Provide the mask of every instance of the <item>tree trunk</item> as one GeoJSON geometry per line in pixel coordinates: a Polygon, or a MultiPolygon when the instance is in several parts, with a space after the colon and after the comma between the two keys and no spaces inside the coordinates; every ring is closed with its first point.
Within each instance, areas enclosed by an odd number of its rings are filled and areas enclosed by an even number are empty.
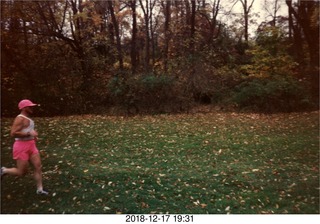
{"type": "Polygon", "coordinates": [[[289,30],[289,39],[291,39],[292,41],[293,37],[293,20],[292,13],[293,15],[292,9],[293,8],[288,5],[292,3],[291,1],[286,1],[286,3],[288,6],[288,12],[289,18],[288,22],[289,30]]]}
{"type": "Polygon", "coordinates": [[[240,1],[242,4],[244,15],[244,30],[245,28],[244,33],[246,43],[248,43],[249,37],[249,30],[248,32],[249,26],[249,17],[251,9],[255,0],[252,0],[249,6],[248,1],[249,0],[240,0],[240,1]]]}
{"type": "Polygon", "coordinates": [[[118,54],[119,66],[120,70],[123,70],[123,60],[122,51],[120,35],[119,29],[119,25],[114,12],[114,8],[112,2],[113,1],[107,1],[109,10],[110,12],[113,25],[113,26],[115,33],[116,39],[116,43],[118,54]]]}
{"type": "Polygon", "coordinates": [[[166,1],[165,10],[165,25],[164,29],[165,37],[164,56],[164,71],[167,72],[168,70],[169,51],[170,33],[170,29],[171,11],[171,1],[166,1]]]}
{"type": "Polygon", "coordinates": [[[145,60],[145,71],[148,72],[150,71],[150,39],[151,41],[150,34],[150,19],[152,15],[152,8],[150,7],[151,3],[149,0],[145,0],[146,4],[146,6],[143,5],[142,0],[139,0],[144,16],[145,26],[145,60]]]}
{"type": "Polygon", "coordinates": [[[192,54],[194,52],[195,44],[195,20],[196,8],[196,4],[195,0],[191,0],[191,8],[190,25],[190,45],[189,47],[192,54]]]}
{"type": "Polygon", "coordinates": [[[131,48],[131,54],[130,52],[131,60],[132,74],[134,74],[136,73],[137,65],[136,48],[137,31],[136,8],[136,1],[137,0],[129,1],[132,12],[132,31],[131,48]]]}
{"type": "Polygon", "coordinates": [[[301,1],[298,5],[298,9],[296,12],[292,5],[292,1],[290,0],[286,0],[286,3],[289,8],[289,12],[292,12],[298,23],[301,27],[302,29],[308,46],[310,59],[309,61],[310,65],[310,67],[319,67],[319,26],[315,24],[313,25],[311,21],[311,17],[313,13],[317,13],[314,10],[319,6],[319,2],[312,2],[314,1],[307,2],[301,1]]]}

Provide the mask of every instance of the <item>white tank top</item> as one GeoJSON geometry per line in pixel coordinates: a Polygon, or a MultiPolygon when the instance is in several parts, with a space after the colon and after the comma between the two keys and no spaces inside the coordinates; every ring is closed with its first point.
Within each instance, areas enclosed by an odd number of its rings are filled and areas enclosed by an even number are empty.
{"type": "MultiPolygon", "coordinates": [[[[22,117],[29,120],[29,126],[23,129],[21,132],[25,133],[32,132],[30,131],[34,130],[34,121],[31,119],[21,114],[19,114],[18,117],[22,117]]],[[[25,141],[29,140],[33,140],[35,138],[32,136],[27,136],[29,137],[15,138],[15,140],[25,141]]]]}

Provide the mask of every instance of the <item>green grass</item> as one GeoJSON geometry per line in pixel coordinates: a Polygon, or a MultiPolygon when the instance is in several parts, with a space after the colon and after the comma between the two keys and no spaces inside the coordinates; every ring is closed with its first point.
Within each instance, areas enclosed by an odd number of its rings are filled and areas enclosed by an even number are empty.
{"type": "MultiPolygon", "coordinates": [[[[126,213],[167,213],[218,214],[235,213],[250,214],[273,213],[277,214],[290,213],[319,214],[319,133],[318,112],[269,115],[226,113],[216,113],[185,115],[166,115],[125,118],[119,117],[83,116],[45,118],[35,118],[37,128],[41,136],[38,144],[42,157],[45,187],[52,193],[48,198],[35,195],[35,186],[31,174],[23,178],[18,178],[7,176],[1,181],[1,212],[10,214],[23,213],[51,213],[55,214],[68,213],[101,213],[105,214],[126,213]]],[[[11,149],[13,141],[8,135],[13,119],[2,119],[1,138],[1,161],[4,166],[13,166],[14,162],[11,157],[11,149]]]]}

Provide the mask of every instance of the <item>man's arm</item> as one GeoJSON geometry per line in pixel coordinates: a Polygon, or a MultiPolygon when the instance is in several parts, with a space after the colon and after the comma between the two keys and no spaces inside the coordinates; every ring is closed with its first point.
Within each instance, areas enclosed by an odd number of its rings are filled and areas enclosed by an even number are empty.
{"type": "Polygon", "coordinates": [[[12,126],[11,129],[10,135],[13,137],[18,138],[29,137],[30,135],[30,133],[26,133],[22,132],[23,129],[25,125],[24,124],[24,119],[20,117],[16,117],[14,121],[12,126]]]}

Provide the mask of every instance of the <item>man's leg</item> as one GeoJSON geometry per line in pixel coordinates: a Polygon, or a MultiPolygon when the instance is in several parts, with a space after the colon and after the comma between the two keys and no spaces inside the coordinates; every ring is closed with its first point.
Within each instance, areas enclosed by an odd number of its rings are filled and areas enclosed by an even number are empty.
{"type": "Polygon", "coordinates": [[[48,195],[48,192],[47,192],[43,190],[42,175],[42,168],[40,154],[38,153],[34,154],[30,157],[30,162],[33,164],[34,168],[34,178],[37,184],[37,189],[36,193],[42,195],[48,195]]]}
{"type": "Polygon", "coordinates": [[[7,168],[3,167],[2,169],[3,175],[7,175],[5,174],[11,175],[18,176],[22,177],[23,176],[27,173],[28,169],[29,162],[25,160],[16,160],[17,167],[15,168],[7,168]]]}
{"type": "Polygon", "coordinates": [[[42,177],[42,168],[41,161],[39,153],[35,154],[34,154],[30,157],[30,161],[34,167],[34,178],[36,182],[38,191],[39,190],[43,190],[42,177]]]}

